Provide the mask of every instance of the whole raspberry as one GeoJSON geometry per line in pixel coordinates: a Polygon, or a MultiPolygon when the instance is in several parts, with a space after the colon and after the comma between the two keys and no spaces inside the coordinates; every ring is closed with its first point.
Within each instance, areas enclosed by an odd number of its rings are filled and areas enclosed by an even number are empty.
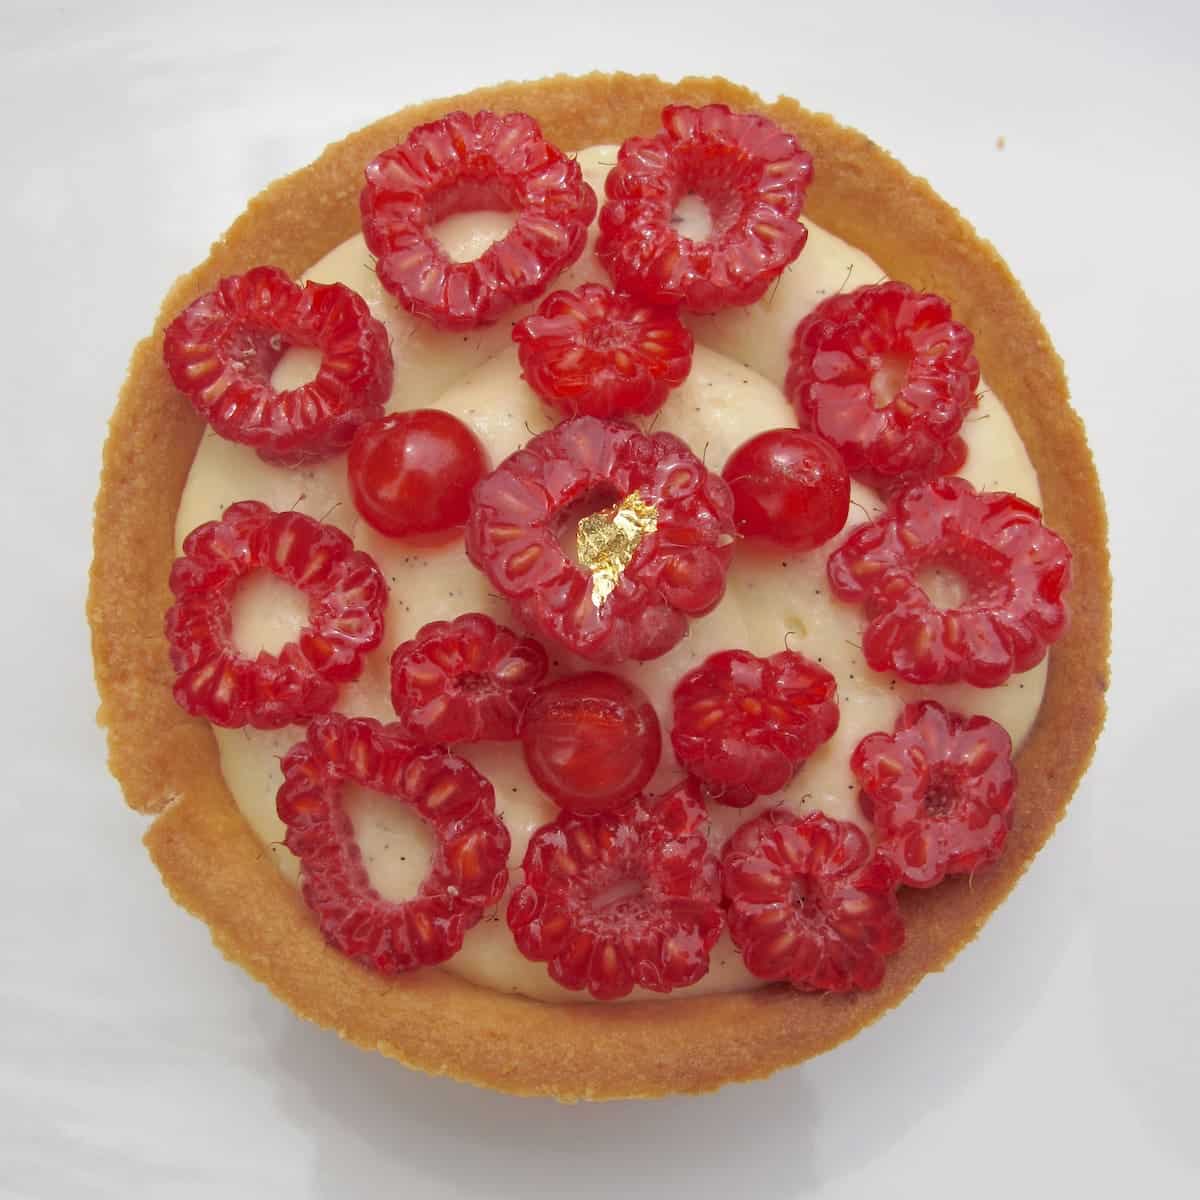
{"type": "Polygon", "coordinates": [[[174,384],[221,437],[253,447],[264,460],[291,465],[328,456],[348,446],[359,424],[381,414],[392,389],[393,365],[387,331],[371,314],[363,299],[343,284],[296,284],[277,268],[261,265],[240,276],[222,278],[216,290],[199,298],[173,320],[164,333],[163,357],[174,384]],[[315,347],[323,355],[316,378],[296,388],[278,392],[270,384],[271,373],[287,348],[315,347]]]}
{"type": "Polygon", "coordinates": [[[969,874],[1000,856],[1012,824],[1016,776],[1011,757],[1011,740],[1002,726],[984,716],[965,717],[929,700],[908,704],[898,719],[892,736],[878,731],[862,739],[851,757],[851,767],[861,787],[861,804],[877,830],[877,850],[897,866],[901,883],[922,888],[938,885],[946,875],[969,874]]]}
{"type": "Polygon", "coordinates": [[[963,681],[978,687],[996,686],[1036,665],[1066,628],[1068,616],[1064,595],[1070,583],[1071,553],[1064,542],[1042,524],[1038,508],[1008,493],[979,493],[961,478],[945,478],[899,492],[881,517],[855,531],[828,559],[828,577],[838,598],[864,604],[869,621],[863,636],[863,654],[871,667],[922,685],[963,681]],[[946,571],[958,580],[964,598],[952,607],[938,608],[922,585],[927,572],[946,571]]]}
{"type": "Polygon", "coordinates": [[[743,650],[731,650],[712,655],[685,676],[675,688],[672,745],[678,760],[688,771],[708,785],[709,796],[740,808],[755,797],[780,791],[789,783],[801,763],[834,734],[839,722],[836,680],[827,670],[794,652],[783,651],[763,660],[743,650]]]}
{"type": "Polygon", "coordinates": [[[535,313],[514,326],[513,333],[525,379],[539,396],[568,415],[586,414],[603,418],[651,414],[662,406],[670,389],[682,383],[691,369],[693,337],[673,311],[652,307],[591,282],[572,292],[558,291],[545,298],[535,313]]]}
{"type": "Polygon", "coordinates": [[[959,471],[966,459],[966,446],[958,435],[965,415],[975,404],[980,371],[973,352],[974,334],[951,319],[950,304],[936,295],[918,292],[901,282],[888,282],[829,297],[799,323],[794,336],[785,388],[802,425],[807,423],[840,450],[853,477],[884,491],[959,471]]]}
{"type": "Polygon", "coordinates": [[[732,497],[723,479],[709,472],[681,440],[667,433],[644,434],[628,425],[584,416],[568,420],[529,441],[475,488],[466,534],[466,552],[529,624],[588,660],[601,663],[651,659],[665,653],[686,634],[689,617],[703,615],[716,606],[723,594],[734,534],[732,497]],[[575,536],[579,562],[565,552],[559,538],[575,536]],[[612,508],[580,517],[592,507],[615,503],[612,508]]]}
{"type": "Polygon", "coordinates": [[[415,638],[398,646],[391,657],[391,698],[405,736],[421,744],[447,744],[485,740],[516,739],[521,718],[549,667],[546,651],[533,639],[519,636],[481,613],[468,613],[451,622],[437,621],[421,627],[415,638]]]}
{"type": "Polygon", "coordinates": [[[621,145],[617,164],[606,179],[607,200],[600,213],[596,251],[617,286],[651,304],[707,313],[757,300],[803,249],[808,231],[799,219],[812,171],[812,159],[789,134],[761,115],[734,113],[725,105],[669,106],[662,113],[664,132],[653,138],[632,137],[621,145]],[[703,241],[685,237],[672,226],[678,204],[688,195],[697,195],[708,210],[712,230],[703,241]]]}
{"type": "Polygon", "coordinates": [[[722,866],[729,930],[751,974],[766,980],[788,980],[799,990],[840,992],[877,989],[885,974],[885,959],[903,946],[904,928],[895,897],[895,869],[885,858],[872,854],[869,839],[856,825],[835,820],[815,811],[802,816],[774,808],[742,825],[723,847],[722,866]]]}
{"type": "Polygon", "coordinates": [[[282,759],[283,781],[277,796],[277,813],[287,827],[285,845],[301,862],[301,895],[316,916],[326,941],[338,951],[388,976],[445,961],[461,950],[463,937],[505,892],[510,836],[495,811],[492,785],[469,764],[442,749],[415,747],[395,727],[333,713],[313,719],[304,738],[282,759]],[[430,868],[414,899],[401,902],[383,900],[370,882],[342,796],[348,783],[391,797],[416,811],[437,839],[430,868]]]}
{"type": "Polygon", "coordinates": [[[661,757],[662,738],[657,713],[642,690],[621,677],[599,672],[590,672],[558,680],[540,689],[525,712],[521,732],[526,764],[537,786],[563,808],[580,814],[619,807],[637,796],[653,776],[661,757]]]}
{"type": "Polygon", "coordinates": [[[379,280],[404,308],[444,329],[463,330],[494,322],[507,308],[536,298],[556,275],[580,257],[596,207],[596,195],[584,181],[580,165],[545,140],[536,121],[522,113],[499,114],[483,111],[473,114],[454,112],[435,122],[415,128],[405,142],[382,153],[368,164],[360,204],[366,246],[376,255],[379,280]],[[483,209],[516,212],[515,226],[474,260],[454,263],[434,236],[431,227],[452,214],[483,209]]]}
{"type": "Polygon", "coordinates": [[[628,994],[636,986],[662,993],[696,984],[709,970],[709,954],[722,929],[719,862],[708,850],[706,808],[693,789],[685,785],[672,790],[656,804],[640,799],[618,810],[589,815],[565,813],[533,834],[524,859],[524,883],[514,891],[508,907],[508,922],[520,953],[532,961],[547,962],[550,977],[567,989],[588,991],[599,1000],[612,1000],[628,994]]]}
{"type": "Polygon", "coordinates": [[[380,643],[388,588],[378,567],[339,530],[298,512],[277,513],[255,500],[230,505],[219,520],[203,524],[188,535],[170,573],[170,587],[177,601],[166,613],[165,630],[176,679],[173,696],[183,709],[221,726],[271,729],[302,721],[333,706],[339,684],[359,677],[365,653],[380,643]],[[233,645],[232,602],[241,580],[257,569],[266,570],[308,595],[309,623],[277,655],[261,652],[253,660],[240,654],[233,645]]]}

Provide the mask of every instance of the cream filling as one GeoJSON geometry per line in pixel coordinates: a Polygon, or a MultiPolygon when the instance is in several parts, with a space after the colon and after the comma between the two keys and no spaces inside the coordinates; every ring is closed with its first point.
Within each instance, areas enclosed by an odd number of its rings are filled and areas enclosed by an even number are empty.
{"type": "MultiPolygon", "coordinates": [[[[650,790],[665,789],[682,775],[669,744],[671,694],[678,678],[717,651],[737,647],[765,656],[790,647],[822,663],[839,680],[840,724],[835,736],[806,762],[786,791],[745,810],[712,806],[712,849],[764,806],[778,804],[864,823],[848,761],[857,742],[870,731],[890,730],[905,702],[928,695],[953,708],[992,717],[1020,744],[1035,720],[1047,677],[1045,663],[993,690],[957,685],[921,689],[868,669],[861,655],[862,611],[830,597],[824,572],[828,546],[800,555],[769,543],[746,541],[737,547],[724,601],[666,656],[614,668],[646,691],[663,721],[664,756],[650,790]]],[[[512,625],[513,615],[455,541],[437,548],[415,546],[380,535],[359,519],[348,492],[345,455],[299,470],[276,467],[209,432],[198,449],[177,517],[177,541],[237,500],[255,498],[277,509],[295,508],[340,527],[377,560],[390,585],[384,642],[368,659],[362,678],[341,690],[340,711],[391,720],[387,662],[393,649],[428,622],[478,610],[512,625]]],[[[653,419],[654,428],[675,432],[718,471],[733,449],[758,432],[795,423],[782,391],[791,334],[800,319],[828,294],[885,278],[882,269],[866,255],[810,222],[807,248],[757,304],[688,320],[698,342],[692,372],[653,419]]],[[[358,292],[389,330],[396,368],[390,411],[435,406],[456,415],[478,434],[494,465],[556,420],[522,379],[509,331],[533,304],[494,326],[465,334],[445,334],[402,311],[380,287],[362,237],[354,237],[314,265],[304,278],[344,283],[358,292]]],[[[225,778],[237,804],[286,877],[297,880],[298,864],[282,844],[284,829],[275,812],[281,757],[300,735],[296,727],[275,732],[215,729],[225,778]]],[[[401,805],[354,789],[347,801],[372,884],[389,900],[415,895],[429,861],[430,835],[401,805]]],[[[517,951],[506,926],[504,901],[468,934],[462,951],[444,968],[486,987],[553,1001],[588,999],[550,981],[544,965],[527,961],[517,951]]],[[[1010,491],[1041,504],[1036,474],[1006,410],[984,383],[981,403],[963,428],[970,453],[961,474],[980,489],[1010,491]]],[[[480,744],[458,748],[492,783],[498,810],[512,835],[511,869],[517,878],[529,836],[558,813],[529,778],[518,743],[480,744]]],[[[244,653],[277,649],[300,629],[307,610],[302,595],[275,580],[255,575],[235,602],[235,642],[244,653]]],[[[436,231],[452,258],[476,256],[512,225],[507,214],[485,212],[448,218],[436,231]]],[[[725,934],[714,950],[709,975],[679,996],[759,987],[725,934]]],[[[281,361],[272,380],[278,388],[295,386],[313,375],[314,354],[292,350],[281,361]]],[[[568,289],[588,280],[608,282],[589,245],[584,255],[552,285],[568,289]]],[[[615,147],[592,147],[577,157],[599,196],[615,147]]],[[[879,514],[883,506],[874,491],[854,484],[848,530],[879,514]]],[[[549,645],[556,671],[588,670],[588,664],[549,645]]],[[[708,214],[680,205],[686,227],[699,235],[708,214]]]]}

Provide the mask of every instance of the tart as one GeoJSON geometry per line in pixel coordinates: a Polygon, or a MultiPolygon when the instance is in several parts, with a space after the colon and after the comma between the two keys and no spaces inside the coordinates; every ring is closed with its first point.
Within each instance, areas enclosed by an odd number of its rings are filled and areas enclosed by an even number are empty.
{"type": "MultiPolygon", "coordinates": [[[[495,87],[403,110],[329,147],[316,163],[270,186],[167,297],[154,333],[136,348],[105,451],[88,610],[111,767],[133,809],[156,816],[144,839],[174,899],[208,923],[218,947],[303,1016],[413,1067],[513,1093],[600,1099],[698,1092],[765,1075],[831,1048],[886,1012],[973,938],[1054,829],[1090,759],[1105,714],[1110,598],[1104,507],[1082,427],[1069,404],[1063,369],[1036,314],[1001,260],[946,203],[866,138],[783,98],[773,104],[722,80],[593,75],[495,87]],[[211,725],[176,704],[194,631],[217,620],[191,597],[213,537],[190,540],[179,568],[175,524],[206,422],[181,396],[163,361],[164,337],[181,311],[268,263],[283,279],[255,277],[261,295],[280,289],[359,231],[364,167],[445,114],[528,113],[552,146],[575,150],[655,135],[668,105],[758,115],[753,137],[793,136],[816,168],[803,176],[805,218],[869,255],[887,274],[947,303],[975,340],[957,366],[981,373],[1000,397],[1038,476],[1045,522],[1070,549],[1070,623],[1022,611],[1053,642],[1041,706],[1010,771],[977,772],[964,784],[997,806],[983,832],[943,853],[914,833],[903,783],[889,767],[923,737],[953,747],[963,738],[1007,764],[1007,736],[992,723],[920,698],[856,746],[851,766],[878,845],[853,823],[766,806],[754,788],[773,791],[834,735],[825,670],[795,683],[791,650],[760,658],[734,646],[690,670],[676,695],[673,751],[692,774],[651,806],[639,776],[620,799],[642,851],[693,843],[705,810],[757,804],[720,852],[727,887],[723,907],[708,857],[695,857],[687,877],[687,929],[708,951],[723,920],[764,986],[689,995],[696,965],[637,976],[641,990],[622,1003],[560,1003],[474,982],[445,968],[470,926],[504,894],[508,831],[478,796],[492,790],[469,763],[416,739],[444,715],[405,708],[405,728],[330,714],[329,687],[345,687],[380,640],[381,581],[335,528],[234,495],[224,517],[240,545],[313,547],[339,565],[319,600],[337,632],[352,615],[358,651],[330,657],[328,636],[313,636],[300,671],[276,671],[250,724],[292,730],[278,812],[315,812],[333,793],[314,782],[349,742],[402,758],[407,800],[420,807],[447,771],[474,808],[437,827],[455,898],[451,939],[389,939],[387,956],[369,967],[340,950],[234,803],[211,725]],[[772,846],[834,856],[844,877],[821,883],[843,911],[870,912],[873,954],[839,954],[799,978],[762,933],[761,906],[733,881],[754,879],[772,846]],[[705,741],[704,705],[750,674],[777,706],[816,687],[818,695],[740,776],[705,741]],[[668,1000],[645,998],[669,976],[679,988],[668,1000]]],[[[930,507],[953,505],[972,520],[1045,531],[1031,505],[982,493],[953,476],[962,456],[947,436],[915,464],[880,439],[847,463],[889,499],[843,541],[823,546],[837,603],[863,605],[864,653],[930,687],[958,680],[990,688],[1040,660],[1046,649],[1017,637],[1005,662],[988,653],[906,657],[905,621],[920,620],[911,594],[882,599],[866,564],[904,544],[930,507]]],[[[717,481],[695,523],[714,532],[679,584],[678,546],[661,619],[565,625],[526,588],[504,591],[514,638],[562,639],[597,667],[662,657],[721,599],[716,582],[733,551],[732,492],[717,481]]],[[[552,292],[551,270],[506,297],[488,289],[430,291],[395,225],[370,230],[382,283],[447,337],[552,292]]],[[[344,304],[356,333],[358,416],[336,404],[257,450],[287,468],[347,447],[359,421],[377,419],[392,378],[378,363],[379,331],[341,295],[310,303],[344,304]]],[[[604,205],[597,254],[621,288],[653,277],[655,310],[709,313],[723,302],[706,281],[687,283],[642,260],[629,216],[604,205]]],[[[525,957],[554,961],[530,915],[551,893],[546,838],[602,829],[614,810],[590,812],[585,796],[532,836],[506,915],[525,957]]],[[[549,471],[588,438],[623,444],[634,436],[618,417],[660,385],[646,383],[632,401],[617,388],[588,393],[563,425],[531,438],[531,457],[549,471]]],[[[796,332],[787,387],[802,421],[834,438],[812,364],[836,336],[816,318],[796,332]]],[[[511,583],[493,554],[506,460],[473,492],[465,548],[499,589],[511,583]]],[[[630,462],[655,455],[678,471],[705,470],[677,437],[652,432],[646,412],[630,462]]],[[[629,491],[604,519],[651,530],[668,497],[629,491]]],[[[562,376],[561,361],[537,359],[535,342],[563,313],[522,321],[524,378],[562,376]]],[[[594,212],[555,193],[546,210],[567,216],[557,271],[582,253],[578,230],[594,212]]],[[[558,697],[538,691],[545,669],[532,650],[521,662],[534,709],[552,725],[558,697]]],[[[205,414],[213,425],[255,447],[253,421],[227,403],[205,414]]],[[[785,257],[758,282],[729,282],[737,305],[767,304],[785,257]]],[[[476,733],[515,738],[521,721],[497,701],[476,733]]],[[[302,861],[345,851],[298,835],[288,843],[302,861]]],[[[904,302],[875,279],[857,302],[871,309],[904,302]]],[[[670,322],[660,332],[678,351],[666,386],[677,385],[684,343],[670,322]]],[[[1045,562],[1037,530],[1021,541],[1023,563],[1045,562]]],[[[624,699],[638,738],[649,738],[636,699],[624,699]]],[[[421,673],[406,668],[392,694],[409,696],[421,673]]],[[[383,777],[350,770],[347,759],[337,771],[370,787],[383,777]]],[[[422,629],[399,656],[410,666],[421,654],[422,629]]],[[[469,634],[492,639],[496,623],[486,616],[469,634]]],[[[608,582],[618,596],[625,556],[608,582]]]]}

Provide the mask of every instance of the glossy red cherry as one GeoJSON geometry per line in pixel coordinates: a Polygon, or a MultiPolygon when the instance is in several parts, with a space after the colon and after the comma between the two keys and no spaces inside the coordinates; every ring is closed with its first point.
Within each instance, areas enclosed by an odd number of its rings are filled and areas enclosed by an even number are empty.
{"type": "Polygon", "coordinates": [[[801,551],[815,548],[839,532],[845,524],[849,511],[850,483],[846,465],[839,451],[824,438],[795,428],[782,428],[761,433],[734,450],[722,473],[735,498],[735,525],[741,534],[767,537],[801,551]]]}
{"type": "Polygon", "coordinates": [[[661,754],[661,729],[654,709],[641,689],[619,677],[601,672],[591,672],[556,681],[539,691],[525,712],[522,734],[525,761],[537,785],[561,807],[575,813],[594,813],[614,808],[638,795],[656,770],[661,754]]]}
{"type": "Polygon", "coordinates": [[[349,480],[355,505],[368,524],[393,538],[441,532],[461,527],[467,520],[471,491],[487,470],[485,453],[477,438],[459,419],[441,410],[425,409],[394,413],[363,425],[354,438],[348,457],[349,480]]]}

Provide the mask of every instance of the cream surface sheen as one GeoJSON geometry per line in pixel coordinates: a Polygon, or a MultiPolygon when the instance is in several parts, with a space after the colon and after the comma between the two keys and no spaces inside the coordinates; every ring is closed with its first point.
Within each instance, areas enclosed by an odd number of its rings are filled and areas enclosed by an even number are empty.
{"type": "MultiPolygon", "coordinates": [[[[655,660],[610,668],[636,682],[651,697],[663,725],[664,756],[649,791],[663,791],[682,776],[669,746],[671,692],[681,676],[715,652],[738,647],[764,657],[787,647],[823,664],[838,680],[840,723],[835,735],[804,764],[786,791],[745,809],[712,806],[714,852],[734,829],[767,806],[779,804],[864,824],[848,759],[862,736],[890,729],[904,704],[920,695],[1000,722],[1019,746],[1034,722],[1045,687],[1046,663],[994,689],[977,689],[965,684],[918,688],[869,669],[861,656],[862,612],[831,597],[825,575],[826,556],[840,539],[801,555],[769,542],[748,540],[737,545],[723,602],[669,653],[655,660]]],[[[176,528],[177,541],[239,499],[258,499],[278,510],[295,508],[343,529],[379,563],[390,588],[384,639],[358,681],[341,689],[339,711],[390,721],[388,662],[393,649],[427,623],[477,611],[514,626],[512,611],[465,555],[460,537],[435,549],[386,538],[359,518],[348,492],[345,454],[302,470],[268,466],[252,451],[209,433],[203,438],[182,497],[176,528]]],[[[736,447],[760,431],[796,424],[782,390],[792,332],[799,321],[829,294],[882,280],[885,274],[869,257],[808,221],[807,247],[760,302],[688,321],[697,342],[692,372],[653,420],[654,428],[678,434],[717,471],[736,447]]],[[[361,294],[390,333],[396,373],[389,411],[435,407],[455,414],[479,436],[494,466],[556,420],[522,379],[510,327],[535,307],[528,304],[496,325],[466,334],[442,332],[403,311],[381,288],[362,237],[354,237],[314,265],[303,278],[345,284],[361,294]]],[[[225,777],[235,801],[286,877],[297,880],[298,863],[282,845],[284,829],[274,810],[282,756],[301,736],[295,726],[275,732],[215,729],[225,777]]],[[[399,804],[355,788],[346,799],[372,883],[383,897],[399,901],[414,895],[427,869],[432,841],[422,822],[399,804]]],[[[981,490],[1009,491],[1041,506],[1036,473],[1005,409],[983,382],[981,402],[962,428],[970,453],[960,474],[981,490]]],[[[543,964],[527,962],[516,950],[504,919],[507,897],[468,934],[462,951],[443,968],[488,987],[548,1000],[588,999],[552,982],[543,964]]],[[[529,778],[518,742],[455,747],[493,783],[498,810],[512,835],[511,870],[517,880],[529,836],[559,812],[529,778]]],[[[305,623],[307,603],[298,592],[263,572],[247,579],[234,605],[234,637],[242,652],[277,651],[305,623]]],[[[436,231],[452,258],[475,257],[512,225],[506,214],[484,212],[447,218],[436,231]]],[[[725,933],[714,949],[709,975],[677,996],[757,987],[725,933]]],[[[294,349],[283,357],[272,380],[280,388],[296,386],[316,373],[316,352],[294,349]]],[[[553,289],[609,280],[592,253],[593,238],[578,262],[554,281],[553,289]]],[[[599,197],[617,148],[603,145],[578,154],[587,179],[599,197]]],[[[874,492],[855,483],[847,532],[884,509],[874,492]]],[[[703,206],[683,204],[682,229],[699,237],[706,233],[703,206]]],[[[554,671],[571,673],[591,666],[550,644],[554,671]]]]}

